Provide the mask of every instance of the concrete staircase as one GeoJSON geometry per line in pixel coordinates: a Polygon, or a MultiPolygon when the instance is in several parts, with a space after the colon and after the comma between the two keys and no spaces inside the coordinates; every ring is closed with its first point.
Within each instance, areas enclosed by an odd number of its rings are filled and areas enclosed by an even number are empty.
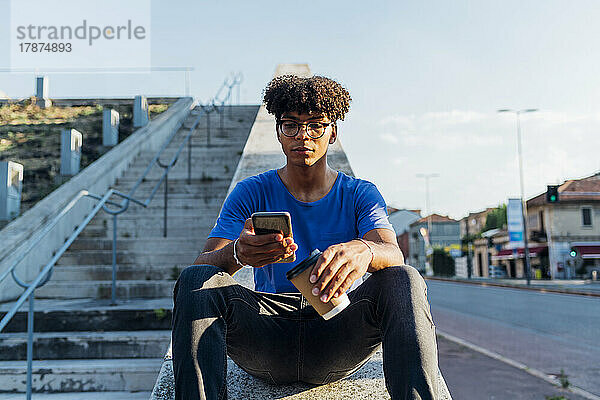
{"type": "MultiPolygon", "coordinates": [[[[163,185],[147,208],[131,203],[128,211],[118,216],[117,241],[117,306],[110,306],[112,263],[112,216],[102,212],[95,217],[55,266],[52,279],[36,292],[35,335],[33,373],[33,391],[48,393],[34,397],[91,399],[148,398],[160,369],[163,356],[169,344],[173,286],[181,270],[192,263],[201,251],[221,207],[256,115],[259,106],[234,106],[225,110],[224,131],[220,130],[220,116],[215,113],[211,114],[211,146],[207,147],[206,120],[201,121],[192,138],[192,182],[187,184],[187,146],[169,175],[168,237],[163,237],[163,185]]],[[[0,399],[23,398],[25,389],[27,316],[25,306],[0,335],[0,399]]],[[[127,194],[155,154],[141,153],[115,185],[117,190],[127,194]]],[[[134,195],[139,199],[147,199],[163,170],[155,166],[134,195]]],[[[164,164],[174,155],[198,110],[191,111],[178,137],[160,157],[164,164]]],[[[0,304],[1,317],[11,304],[0,304]]]]}

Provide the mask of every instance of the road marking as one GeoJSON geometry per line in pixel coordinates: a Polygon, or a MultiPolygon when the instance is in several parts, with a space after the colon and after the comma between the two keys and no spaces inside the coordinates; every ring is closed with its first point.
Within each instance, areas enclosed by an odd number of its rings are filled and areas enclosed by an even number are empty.
{"type": "MultiPolygon", "coordinates": [[[[510,359],[499,354],[457,337],[442,331],[436,328],[436,334],[445,339],[463,346],[487,356],[493,359],[500,361],[530,374],[560,388],[562,387],[558,379],[534,368],[529,367],[517,361],[510,359]]],[[[576,386],[570,385],[566,390],[590,400],[600,400],[600,397],[576,386]]]]}

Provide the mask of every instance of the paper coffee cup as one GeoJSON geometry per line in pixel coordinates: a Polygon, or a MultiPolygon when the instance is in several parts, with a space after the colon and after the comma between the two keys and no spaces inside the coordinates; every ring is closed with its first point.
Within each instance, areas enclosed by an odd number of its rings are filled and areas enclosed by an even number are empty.
{"type": "Polygon", "coordinates": [[[333,297],[326,303],[322,302],[319,297],[312,294],[314,283],[311,283],[309,279],[312,268],[322,253],[319,249],[315,249],[310,255],[287,273],[287,277],[308,301],[319,314],[326,320],[328,320],[346,308],[350,303],[348,296],[345,292],[337,298],[333,297]]]}

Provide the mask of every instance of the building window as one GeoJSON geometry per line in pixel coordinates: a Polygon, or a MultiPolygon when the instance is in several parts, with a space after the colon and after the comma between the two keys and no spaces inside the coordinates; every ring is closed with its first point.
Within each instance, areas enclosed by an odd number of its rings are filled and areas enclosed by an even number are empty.
{"type": "Polygon", "coordinates": [[[582,208],[582,220],[583,226],[592,226],[592,219],[591,212],[591,208],[582,208]]]}

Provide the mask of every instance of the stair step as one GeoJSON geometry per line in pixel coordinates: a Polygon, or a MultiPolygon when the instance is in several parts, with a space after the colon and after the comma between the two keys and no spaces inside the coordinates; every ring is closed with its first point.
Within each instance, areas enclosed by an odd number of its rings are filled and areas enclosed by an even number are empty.
{"type": "MultiPolygon", "coordinates": [[[[182,270],[192,263],[179,263],[181,264],[159,265],[154,266],[145,264],[140,265],[132,264],[117,265],[117,281],[134,280],[173,280],[178,278],[182,270]]],[[[112,265],[61,265],[55,267],[52,276],[51,282],[70,281],[107,281],[112,280],[112,265]]]]}
{"type": "MultiPolygon", "coordinates": [[[[116,256],[116,260],[117,264],[143,264],[152,265],[172,263],[173,265],[184,263],[192,264],[202,249],[194,250],[179,250],[178,248],[153,250],[149,248],[146,252],[123,250],[117,249],[116,256]]],[[[97,264],[112,265],[112,250],[77,250],[72,252],[68,251],[59,259],[56,265],[97,264]]]]}
{"type": "MultiPolygon", "coordinates": [[[[36,393],[34,399],[37,400],[148,400],[150,397],[152,392],[138,391],[134,392],[122,391],[115,392],[111,391],[109,392],[82,392],[60,393],[36,393]]],[[[23,400],[24,396],[22,393],[0,393],[0,400],[23,400]]]]}
{"type": "MultiPolygon", "coordinates": [[[[168,193],[194,194],[201,194],[212,191],[220,192],[223,188],[227,189],[231,183],[231,179],[223,179],[222,174],[212,176],[206,176],[204,179],[194,176],[191,185],[187,183],[185,178],[178,180],[169,179],[168,186],[168,193]]],[[[144,199],[148,196],[141,196],[152,193],[158,181],[145,182],[137,188],[133,196],[138,199],[144,199]]],[[[127,182],[114,185],[117,190],[124,193],[128,193],[133,187],[134,182],[127,182]]],[[[157,193],[164,194],[164,181],[160,185],[157,193]]]]}
{"type": "MultiPolygon", "coordinates": [[[[43,298],[65,299],[80,298],[84,298],[107,299],[111,298],[112,288],[112,281],[51,281],[44,286],[36,290],[36,297],[43,298]]],[[[117,298],[121,299],[140,298],[152,298],[172,296],[174,287],[176,280],[124,280],[116,282],[117,298]]]]}
{"type": "MultiPolygon", "coordinates": [[[[129,359],[115,359],[39,360],[33,361],[33,391],[38,392],[42,391],[47,393],[66,392],[119,391],[150,391],[154,384],[162,363],[162,358],[141,359],[131,358],[129,359]]],[[[0,392],[25,392],[25,385],[26,365],[25,361],[1,361],[0,366],[0,392]]]]}
{"type": "MultiPolygon", "coordinates": [[[[148,251],[149,248],[155,251],[159,251],[172,250],[175,245],[178,251],[198,251],[200,247],[204,245],[206,239],[200,238],[190,238],[189,241],[182,242],[179,238],[153,238],[149,239],[143,238],[122,238],[118,239],[116,245],[118,250],[139,251],[148,251]]],[[[82,238],[78,238],[69,246],[69,251],[80,250],[112,250],[112,239],[82,238]]]]}
{"type": "MultiPolygon", "coordinates": [[[[231,179],[239,161],[237,157],[232,157],[231,151],[227,159],[222,160],[218,160],[211,162],[204,160],[193,161],[190,169],[192,181],[195,179],[200,179],[204,176],[227,178],[231,179]]],[[[181,160],[168,172],[169,186],[172,181],[182,181],[187,184],[188,170],[187,156],[181,160]]],[[[121,185],[125,186],[130,182],[136,182],[146,169],[147,165],[130,167],[129,171],[131,178],[126,180],[122,179],[115,183],[116,186],[121,185]]],[[[164,171],[160,168],[152,168],[145,178],[145,182],[157,182],[162,178],[164,171]]]]}
{"type": "MultiPolygon", "coordinates": [[[[172,222],[180,226],[183,225],[197,225],[198,219],[208,219],[212,218],[214,225],[214,220],[220,210],[220,204],[219,207],[214,207],[212,211],[216,210],[215,215],[206,215],[209,213],[199,213],[194,210],[168,210],[167,217],[168,222],[172,222]]],[[[140,225],[147,221],[154,223],[155,222],[163,222],[164,220],[163,210],[145,215],[127,213],[119,214],[117,223],[118,227],[122,224],[137,222],[140,225]]],[[[87,226],[100,226],[112,227],[112,217],[108,217],[103,214],[92,220],[87,226]]]]}
{"type": "MultiPolygon", "coordinates": [[[[151,228],[145,227],[129,229],[121,229],[124,227],[118,226],[117,238],[145,238],[150,239],[163,237],[163,229],[162,225],[159,227],[155,227],[151,228]]],[[[178,238],[181,240],[186,240],[191,237],[206,239],[212,227],[212,224],[210,228],[204,227],[185,228],[169,225],[167,233],[167,238],[178,238]]],[[[94,230],[92,236],[84,234],[88,228],[86,228],[79,237],[94,237],[107,239],[107,238],[112,240],[112,229],[104,228],[99,226],[100,230],[94,230]]]]}
{"type": "Polygon", "coordinates": [[[77,238],[92,238],[105,237],[107,232],[106,233],[106,228],[102,226],[92,226],[88,224],[80,234],[77,238]]]}
{"type": "MultiPolygon", "coordinates": [[[[33,358],[37,360],[74,359],[130,358],[158,358],[163,357],[170,341],[171,335],[171,330],[157,330],[155,331],[124,331],[102,332],[43,332],[34,334],[34,347],[33,358]]],[[[27,352],[27,333],[0,333],[0,361],[19,360],[26,360],[27,352]]]]}
{"type": "MultiPolygon", "coordinates": [[[[104,299],[69,299],[65,300],[36,298],[35,303],[34,324],[35,332],[55,332],[88,331],[171,330],[171,311],[173,307],[172,293],[161,298],[143,299],[118,299],[118,304],[114,306],[110,305],[110,300],[104,299]]],[[[4,329],[2,333],[21,332],[27,332],[27,315],[28,305],[24,304],[4,329]]],[[[13,302],[0,304],[0,319],[9,310],[13,302]]]]}

